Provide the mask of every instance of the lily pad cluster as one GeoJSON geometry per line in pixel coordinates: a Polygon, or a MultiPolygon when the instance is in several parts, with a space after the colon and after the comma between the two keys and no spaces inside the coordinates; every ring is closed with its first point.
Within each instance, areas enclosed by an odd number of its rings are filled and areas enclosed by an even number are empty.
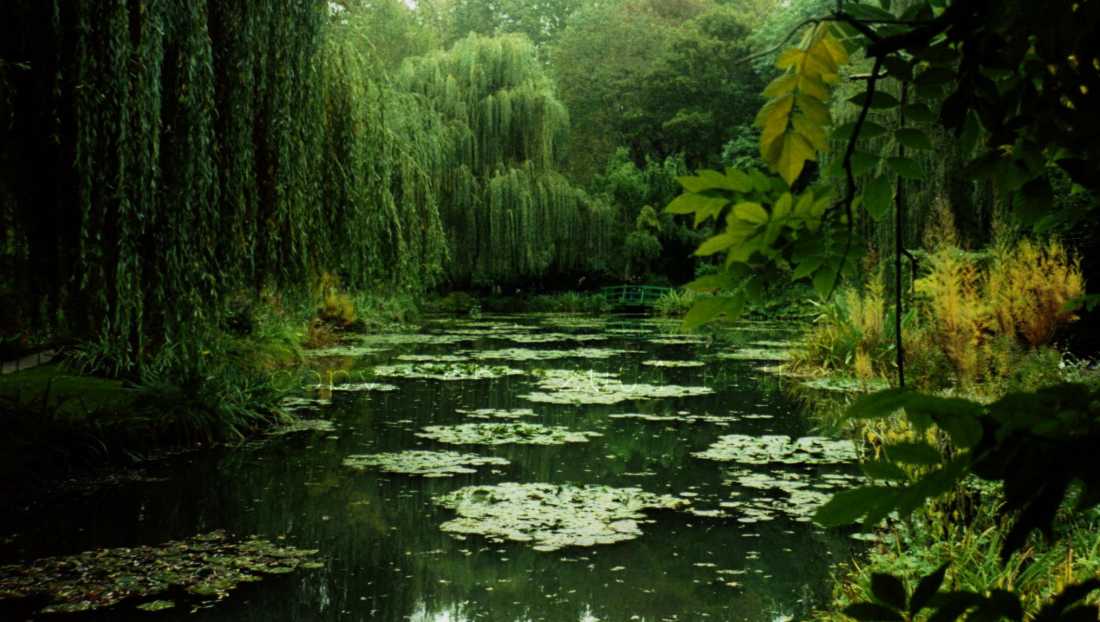
{"type": "Polygon", "coordinates": [[[603,435],[593,432],[577,432],[561,426],[546,426],[539,424],[509,422],[505,423],[474,423],[445,426],[427,426],[415,435],[448,444],[463,445],[471,444],[486,445],[520,444],[525,445],[561,445],[571,443],[586,443],[592,437],[598,437],[603,435]]]}
{"type": "Polygon", "coordinates": [[[422,363],[460,363],[468,361],[469,357],[461,355],[445,354],[405,354],[397,356],[397,360],[405,362],[422,363]]]}
{"type": "Polygon", "coordinates": [[[649,360],[643,361],[643,365],[654,367],[673,368],[691,368],[702,367],[706,364],[701,361],[689,360],[649,360]]]}
{"type": "Polygon", "coordinates": [[[332,421],[324,419],[299,419],[273,428],[267,433],[271,436],[282,436],[292,434],[309,432],[330,433],[336,431],[336,426],[332,421]]]}
{"type": "Polygon", "coordinates": [[[515,343],[522,344],[535,344],[573,341],[574,342],[581,342],[604,341],[608,339],[606,335],[587,333],[552,333],[545,333],[516,334],[508,335],[501,337],[515,343]]]}
{"type": "Polygon", "coordinates": [[[432,451],[410,450],[401,452],[354,455],[349,456],[342,461],[344,466],[358,470],[363,470],[374,467],[384,472],[435,478],[451,477],[458,474],[472,474],[477,472],[475,467],[489,465],[506,466],[511,463],[506,459],[447,451],[432,451]]]}
{"type": "Polygon", "coordinates": [[[435,503],[456,513],[458,517],[442,524],[441,530],[454,534],[479,534],[492,540],[531,543],[536,551],[553,551],[566,547],[588,547],[630,540],[643,535],[639,525],[645,522],[645,510],[680,509],[689,505],[688,501],[670,496],[652,494],[637,488],[616,488],[605,486],[576,486],[539,483],[503,483],[496,485],[469,486],[435,499],[435,503]]]}
{"type": "Polygon", "coordinates": [[[775,464],[804,465],[841,464],[854,462],[857,457],[852,441],[813,436],[794,439],[785,435],[773,435],[753,436],[734,434],[721,437],[705,451],[692,453],[693,457],[722,462],[733,462],[758,465],[775,464]]]}
{"type": "Polygon", "coordinates": [[[790,360],[792,357],[792,353],[786,349],[753,347],[743,347],[727,352],[723,352],[716,355],[716,358],[724,360],[753,361],[772,361],[781,362],[790,360]]]}
{"type": "Polygon", "coordinates": [[[706,423],[718,425],[724,427],[733,422],[738,421],[738,417],[732,416],[700,415],[694,415],[684,412],[661,415],[637,413],[624,413],[607,415],[609,419],[624,420],[636,420],[659,423],[706,423]]]}
{"type": "Polygon", "coordinates": [[[493,379],[508,376],[523,375],[525,371],[505,366],[485,366],[468,363],[449,364],[437,363],[406,363],[400,364],[374,367],[374,372],[376,376],[418,379],[427,379],[445,381],[459,381],[493,379]]]}
{"type": "Polygon", "coordinates": [[[315,390],[327,390],[337,392],[386,392],[397,391],[398,387],[390,384],[380,383],[364,382],[360,383],[324,384],[313,385],[309,388],[315,390]]]}
{"type": "Polygon", "coordinates": [[[263,539],[252,539],[239,543],[230,541],[224,532],[219,531],[161,545],[93,550],[70,556],[44,558],[26,564],[0,567],[0,599],[44,598],[49,601],[40,613],[71,613],[99,610],[132,600],[142,610],[161,610],[175,605],[172,601],[150,599],[167,593],[183,591],[199,601],[219,601],[243,583],[261,581],[265,576],[290,573],[301,568],[321,567],[319,563],[311,561],[318,551],[276,545],[263,539]]]}
{"type": "Polygon", "coordinates": [[[710,394],[715,391],[707,387],[668,385],[653,385],[641,383],[624,384],[614,374],[579,370],[545,370],[537,385],[543,390],[519,396],[529,401],[560,404],[615,404],[630,400],[644,400],[696,396],[710,394]]]}
{"type": "Polygon", "coordinates": [[[503,409],[484,408],[480,409],[456,409],[456,412],[463,414],[468,418],[479,419],[517,419],[536,416],[535,410],[529,408],[511,409],[503,409]]]}
{"type": "Polygon", "coordinates": [[[321,348],[303,350],[304,357],[317,358],[330,358],[340,357],[355,358],[385,352],[388,348],[356,344],[347,344],[321,348]]]}
{"type": "Polygon", "coordinates": [[[858,476],[838,473],[823,474],[810,471],[760,471],[746,470],[732,470],[726,483],[771,494],[767,496],[758,494],[743,499],[735,494],[733,500],[719,503],[723,509],[736,510],[739,522],[750,523],[772,520],[780,516],[785,516],[799,522],[810,522],[815,512],[830,499],[835,492],[852,486],[859,480],[858,476]]]}
{"type": "Polygon", "coordinates": [[[606,359],[630,353],[628,350],[595,348],[578,348],[567,350],[561,350],[553,349],[541,350],[521,348],[509,348],[511,349],[490,350],[466,353],[469,358],[478,360],[542,361],[572,358],[593,359],[606,359]]]}

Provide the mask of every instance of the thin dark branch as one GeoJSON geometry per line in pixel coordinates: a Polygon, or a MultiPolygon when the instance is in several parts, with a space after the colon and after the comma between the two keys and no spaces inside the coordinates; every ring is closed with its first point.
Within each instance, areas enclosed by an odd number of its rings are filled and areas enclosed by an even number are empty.
{"type": "MultiPolygon", "coordinates": [[[[905,192],[905,179],[899,174],[896,182],[895,207],[895,337],[896,359],[898,374],[898,388],[905,389],[905,362],[904,343],[902,331],[903,299],[902,282],[902,258],[905,251],[904,246],[905,192]]],[[[905,127],[906,122],[905,111],[908,95],[908,83],[903,81],[901,85],[900,100],[901,104],[898,108],[899,127],[905,127]]],[[[899,158],[905,158],[906,154],[905,144],[898,142],[897,153],[899,158]]]]}
{"type": "Polygon", "coordinates": [[[844,200],[838,205],[833,207],[843,207],[847,218],[847,238],[845,244],[845,250],[832,287],[829,294],[830,299],[839,286],[844,268],[853,243],[854,233],[853,203],[856,197],[857,188],[852,163],[859,137],[869,114],[879,78],[879,74],[884,60],[877,56],[867,86],[865,98],[859,115],[848,142],[843,163],[847,181],[847,190],[844,200]]]}
{"type": "Polygon", "coordinates": [[[733,65],[740,65],[774,53],[784,48],[792,38],[807,26],[812,25],[816,26],[821,23],[827,21],[831,21],[831,18],[825,17],[811,18],[803,21],[793,28],[784,38],[780,43],[773,47],[750,55],[735,61],[733,65]]]}

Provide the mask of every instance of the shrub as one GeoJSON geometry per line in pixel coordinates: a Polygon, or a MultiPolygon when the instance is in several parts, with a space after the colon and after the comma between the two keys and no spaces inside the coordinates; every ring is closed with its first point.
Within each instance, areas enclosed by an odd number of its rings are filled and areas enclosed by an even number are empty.
{"type": "Polygon", "coordinates": [[[697,293],[692,290],[683,290],[675,289],[664,294],[658,299],[654,305],[654,311],[659,315],[669,317],[677,317],[685,315],[692,307],[698,297],[697,293]]]}
{"type": "Polygon", "coordinates": [[[1054,339],[1058,329],[1075,320],[1075,313],[1067,308],[1067,303],[1084,295],[1084,282],[1078,261],[1072,260],[1059,242],[1053,241],[1040,245],[1024,239],[1013,247],[1002,244],[995,247],[987,284],[990,320],[999,334],[1016,336],[1032,347],[1048,344],[1054,339]]]}

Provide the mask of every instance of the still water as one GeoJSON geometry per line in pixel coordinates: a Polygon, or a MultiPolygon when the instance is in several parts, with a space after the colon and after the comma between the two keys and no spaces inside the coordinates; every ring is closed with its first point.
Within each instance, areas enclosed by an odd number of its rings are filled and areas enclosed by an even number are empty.
{"type": "MultiPolygon", "coordinates": [[[[857,544],[842,533],[821,531],[794,511],[750,519],[729,501],[788,494],[739,484],[731,469],[756,469],[764,478],[851,474],[850,466],[725,464],[693,457],[724,435],[787,435],[796,438],[812,433],[806,419],[755,357],[718,358],[735,347],[712,339],[671,335],[674,324],[644,319],[600,319],[553,316],[505,316],[471,320],[430,320],[417,335],[390,335],[369,339],[349,356],[314,357],[310,362],[324,383],[360,378],[396,385],[396,391],[308,391],[303,396],[323,399],[300,414],[333,422],[333,429],[306,431],[161,461],[144,469],[144,481],[126,482],[66,496],[42,507],[6,512],[4,528],[15,534],[0,547],[0,564],[105,547],[152,545],[219,529],[241,536],[259,535],[289,545],[319,550],[325,567],[272,578],[232,593],[226,600],[193,612],[187,603],[156,615],[124,607],[77,619],[142,620],[501,622],[671,621],[676,620],[769,621],[801,618],[830,592],[830,566],[850,558],[857,544]],[[613,544],[539,552],[526,542],[495,542],[476,534],[457,537],[439,530],[454,514],[431,499],[468,485],[504,482],[632,487],[691,500],[695,511],[649,510],[639,538],[613,544]],[[447,445],[415,435],[423,426],[470,423],[469,409],[533,409],[524,421],[602,434],[582,444],[547,446],[511,445],[447,445]],[[529,400],[544,369],[610,372],[622,382],[711,388],[710,395],[624,400],[618,404],[550,403],[529,400]],[[409,450],[454,450],[508,459],[510,465],[479,468],[477,474],[431,479],[350,469],[341,463],[348,455],[409,450]],[[476,365],[506,365],[525,374],[478,380],[368,377],[375,365],[402,364],[400,357],[461,358],[505,349],[512,360],[476,360],[476,365]],[[587,356],[539,360],[538,351],[571,350],[587,356]],[[702,367],[655,366],[645,361],[702,361],[702,367]]],[[[735,336],[750,352],[778,347],[791,334],[780,325],[750,325],[735,336]]]]}

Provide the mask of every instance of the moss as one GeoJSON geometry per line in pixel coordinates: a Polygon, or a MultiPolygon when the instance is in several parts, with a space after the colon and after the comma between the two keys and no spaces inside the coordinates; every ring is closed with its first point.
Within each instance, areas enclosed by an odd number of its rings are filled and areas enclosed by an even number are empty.
{"type": "Polygon", "coordinates": [[[0,399],[16,411],[48,412],[61,419],[76,420],[112,413],[120,413],[132,410],[135,404],[135,395],[120,381],[84,376],[58,365],[46,365],[0,377],[0,399]]]}

